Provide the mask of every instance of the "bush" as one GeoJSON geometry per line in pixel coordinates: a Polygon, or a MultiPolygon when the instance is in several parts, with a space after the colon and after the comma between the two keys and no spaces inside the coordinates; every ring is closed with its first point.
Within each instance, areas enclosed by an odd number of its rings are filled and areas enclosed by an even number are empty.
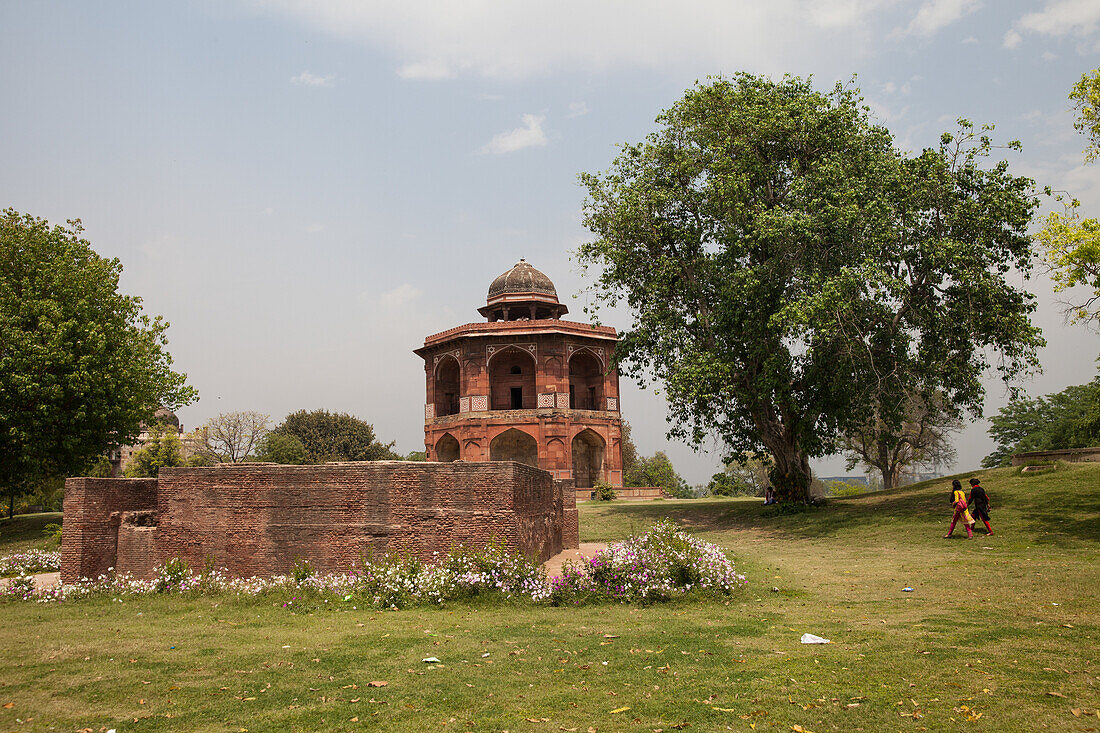
{"type": "Polygon", "coordinates": [[[162,568],[157,570],[155,582],[155,590],[162,593],[181,588],[185,581],[192,577],[189,564],[183,559],[176,557],[168,560],[162,568]]]}
{"type": "Polygon", "coordinates": [[[593,496],[596,500],[603,501],[611,501],[617,499],[617,494],[616,493],[610,484],[604,481],[596,481],[593,487],[593,496]]]}
{"type": "Polygon", "coordinates": [[[315,575],[315,571],[309,561],[305,559],[297,559],[294,564],[291,575],[295,583],[300,585],[315,575]]]}
{"type": "Polygon", "coordinates": [[[7,555],[0,558],[0,577],[20,576],[44,572],[56,572],[60,570],[60,552],[56,550],[33,549],[7,555]]]}
{"type": "Polygon", "coordinates": [[[43,529],[43,534],[46,535],[45,547],[50,548],[55,548],[60,547],[62,540],[63,526],[58,523],[47,523],[43,529]]]}

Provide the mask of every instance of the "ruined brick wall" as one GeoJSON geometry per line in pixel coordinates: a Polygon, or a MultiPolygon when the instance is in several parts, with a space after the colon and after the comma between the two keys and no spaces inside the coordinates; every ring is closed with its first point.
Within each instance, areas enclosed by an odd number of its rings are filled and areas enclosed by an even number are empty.
{"type": "Polygon", "coordinates": [[[210,557],[217,566],[243,576],[285,573],[301,558],[320,571],[337,571],[351,567],[364,555],[398,552],[428,560],[459,546],[479,547],[495,541],[542,561],[563,549],[564,509],[568,500],[546,471],[511,462],[441,463],[387,461],[298,466],[267,464],[224,464],[208,468],[164,468],[157,480],[145,480],[151,489],[141,502],[120,499],[119,479],[75,479],[66,486],[66,541],[74,540],[62,563],[67,579],[89,575],[87,567],[103,573],[110,564],[147,577],[152,567],[176,556],[201,569],[210,557]],[[155,522],[140,513],[123,516],[122,512],[155,507],[155,522]],[[94,515],[98,524],[86,526],[85,518],[94,515]],[[97,538],[94,546],[84,536],[97,538]]]}
{"type": "Polygon", "coordinates": [[[65,483],[65,494],[63,506],[64,530],[62,537],[62,557],[61,582],[72,582],[84,577],[98,577],[114,565],[117,551],[118,530],[123,512],[157,508],[158,479],[130,479],[68,478],[65,483]]]}

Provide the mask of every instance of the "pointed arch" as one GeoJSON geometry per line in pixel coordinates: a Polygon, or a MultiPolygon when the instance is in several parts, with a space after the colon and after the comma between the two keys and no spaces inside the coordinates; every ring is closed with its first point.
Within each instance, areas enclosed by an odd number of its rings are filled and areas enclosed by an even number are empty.
{"type": "Polygon", "coordinates": [[[455,414],[459,413],[459,400],[461,396],[461,368],[457,358],[449,354],[439,360],[435,367],[434,382],[435,417],[455,414]]]}
{"type": "Polygon", "coordinates": [[[568,363],[570,402],[570,407],[574,409],[595,410],[604,410],[604,378],[603,365],[597,358],[594,352],[588,349],[579,349],[572,354],[568,363]]]}
{"type": "Polygon", "coordinates": [[[595,482],[603,478],[604,470],[605,440],[591,428],[580,431],[573,439],[571,446],[571,452],[574,484],[576,488],[591,488],[595,482]]]}
{"type": "Polygon", "coordinates": [[[434,448],[435,458],[436,462],[452,462],[458,460],[460,456],[460,448],[457,439],[449,433],[445,433],[436,443],[434,448]]]}
{"type": "Polygon", "coordinates": [[[515,428],[511,428],[496,436],[491,442],[489,448],[491,461],[514,461],[528,465],[538,467],[538,447],[536,439],[527,433],[515,428]]]}
{"type": "Polygon", "coordinates": [[[512,346],[494,352],[489,358],[488,365],[491,410],[535,409],[537,400],[536,391],[536,362],[534,357],[529,351],[512,346]]]}

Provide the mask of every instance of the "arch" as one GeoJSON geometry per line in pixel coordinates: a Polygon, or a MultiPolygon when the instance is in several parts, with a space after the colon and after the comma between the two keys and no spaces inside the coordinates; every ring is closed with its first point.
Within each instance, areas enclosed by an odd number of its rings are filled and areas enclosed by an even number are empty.
{"type": "Polygon", "coordinates": [[[482,449],[479,441],[475,439],[468,439],[464,441],[463,454],[466,461],[478,461],[483,460],[482,453],[482,449]]]}
{"type": "Polygon", "coordinates": [[[436,365],[434,381],[435,413],[436,417],[455,414],[459,413],[459,400],[461,396],[461,370],[458,360],[453,356],[447,355],[436,365]]]}
{"type": "Polygon", "coordinates": [[[604,410],[604,377],[602,364],[590,350],[577,350],[570,358],[568,363],[570,402],[570,407],[574,409],[595,410],[604,410]]]}
{"type": "Polygon", "coordinates": [[[441,462],[452,462],[458,460],[460,451],[459,444],[456,438],[449,433],[445,433],[436,443],[435,448],[435,453],[436,461],[441,462]]]}
{"type": "Polygon", "coordinates": [[[605,442],[601,436],[591,429],[585,429],[574,437],[572,443],[572,465],[575,488],[591,488],[595,482],[603,478],[605,442]]]}
{"type": "Polygon", "coordinates": [[[492,354],[488,364],[491,410],[535,409],[537,400],[536,391],[536,366],[534,357],[527,351],[514,347],[509,347],[492,354]],[[517,366],[520,373],[512,373],[517,366]]]}
{"type": "Polygon", "coordinates": [[[492,440],[489,448],[491,461],[514,461],[528,465],[538,467],[538,447],[536,439],[521,430],[512,428],[503,432],[492,440]]]}

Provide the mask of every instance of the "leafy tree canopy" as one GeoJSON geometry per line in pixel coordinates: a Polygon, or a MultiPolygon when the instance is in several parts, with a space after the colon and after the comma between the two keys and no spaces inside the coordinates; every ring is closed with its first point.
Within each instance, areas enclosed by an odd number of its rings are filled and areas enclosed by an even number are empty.
{"type": "Polygon", "coordinates": [[[901,424],[906,390],[942,393],[949,408],[979,414],[984,394],[981,378],[993,357],[1006,380],[1036,366],[1035,351],[1043,341],[1029,320],[1034,299],[1006,278],[1009,269],[1030,270],[1030,240],[1025,233],[1036,205],[1030,180],[1011,175],[1005,163],[982,167],[993,146],[986,132],[962,121],[959,135],[944,134],[940,146],[910,158],[895,149],[890,132],[872,123],[857,91],[838,84],[831,93],[816,92],[808,81],[788,77],[779,82],[743,74],[698,85],[658,118],[659,129],[639,144],[626,144],[608,172],[580,176],[588,191],[584,220],[596,238],[578,249],[580,264],[600,271],[593,293],[597,307],[625,302],[634,318],[616,353],[624,374],[663,382],[670,407],[670,434],[698,445],[714,433],[735,458],[766,451],[774,460],[772,478],[780,501],[808,501],[809,458],[837,452],[847,423],[876,409],[889,426],[901,424]]]}
{"type": "Polygon", "coordinates": [[[1087,384],[1071,386],[1057,393],[1033,399],[1016,399],[1001,409],[997,415],[990,418],[989,433],[996,442],[996,450],[981,461],[986,468],[1010,465],[1012,455],[1023,452],[1088,447],[1100,445],[1100,421],[1095,419],[1100,405],[1100,377],[1087,384]]]}
{"type": "Polygon", "coordinates": [[[305,462],[311,464],[338,461],[401,460],[400,456],[393,451],[394,442],[383,444],[376,440],[373,426],[347,413],[331,413],[326,410],[301,411],[287,415],[284,422],[273,431],[282,435],[295,436],[305,448],[305,462]]]}
{"type": "Polygon", "coordinates": [[[220,414],[208,421],[201,430],[202,440],[201,452],[215,462],[236,463],[245,461],[252,457],[257,446],[269,432],[270,419],[268,415],[254,411],[234,411],[220,414]]]}
{"type": "Polygon", "coordinates": [[[186,384],[186,375],[173,371],[166,338],[167,322],[142,313],[141,298],[119,294],[120,261],[98,256],[81,234],[83,230],[78,219],[52,228],[47,221],[7,209],[0,214],[0,486],[12,495],[48,477],[73,475],[91,464],[97,456],[136,437],[143,421],[151,421],[159,405],[174,409],[195,401],[197,392],[186,384]]]}
{"type": "Polygon", "coordinates": [[[1100,156],[1100,69],[1096,69],[1082,75],[1071,91],[1069,97],[1074,103],[1076,118],[1074,125],[1077,130],[1088,137],[1089,141],[1086,151],[1086,161],[1091,161],[1100,156]]]}

